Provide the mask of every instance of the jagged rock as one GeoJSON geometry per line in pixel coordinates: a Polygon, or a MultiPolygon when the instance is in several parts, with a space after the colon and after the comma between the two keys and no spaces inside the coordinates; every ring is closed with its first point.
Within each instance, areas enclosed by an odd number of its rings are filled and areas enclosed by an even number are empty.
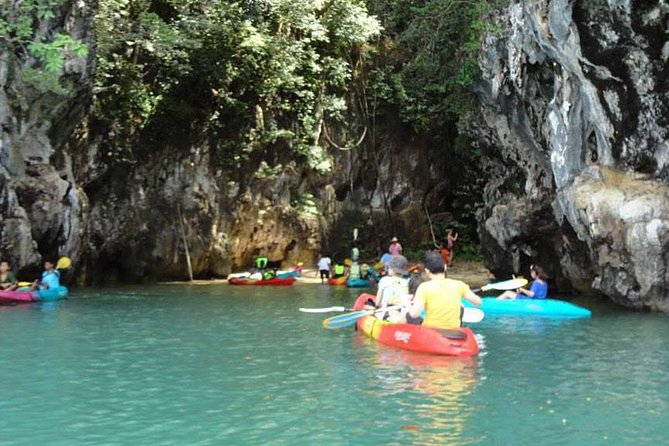
{"type": "MultiPolygon", "coordinates": [[[[87,57],[71,57],[67,60],[58,80],[66,93],[43,91],[26,82],[21,71],[28,66],[34,66],[35,61],[4,50],[10,47],[4,45],[0,56],[0,206],[2,210],[0,217],[0,253],[21,268],[37,268],[43,256],[69,255],[75,260],[79,257],[83,214],[86,198],[75,185],[69,156],[62,149],[72,130],[87,110],[90,94],[94,56],[93,45],[87,57]]],[[[73,2],[66,2],[56,10],[55,17],[41,19],[37,26],[47,29],[63,30],[75,38],[88,43],[92,42],[92,2],[73,2]]]]}
{"type": "Polygon", "coordinates": [[[496,176],[486,185],[485,207],[480,216],[479,230],[490,269],[497,273],[525,272],[532,261],[543,264],[559,285],[569,284],[585,291],[592,286],[623,305],[669,311],[669,199],[669,167],[667,154],[668,98],[665,31],[669,8],[664,2],[570,2],[566,0],[529,0],[510,4],[497,17],[499,27],[508,31],[486,37],[480,63],[484,78],[477,90],[481,105],[478,115],[471,121],[470,132],[484,150],[487,170],[496,176]]]}

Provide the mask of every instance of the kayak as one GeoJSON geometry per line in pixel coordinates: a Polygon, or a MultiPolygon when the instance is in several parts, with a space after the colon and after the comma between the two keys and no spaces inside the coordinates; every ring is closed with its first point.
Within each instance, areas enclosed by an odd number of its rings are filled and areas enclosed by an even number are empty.
{"type": "Polygon", "coordinates": [[[367,287],[371,286],[371,282],[369,280],[365,279],[348,279],[346,282],[346,286],[350,288],[367,287]]]}
{"type": "MultiPolygon", "coordinates": [[[[468,328],[438,329],[412,324],[393,324],[379,319],[373,315],[368,315],[357,320],[357,329],[383,344],[397,348],[431,354],[453,356],[472,356],[478,354],[479,348],[474,333],[468,328]]],[[[354,305],[354,310],[360,310],[364,309],[365,302],[369,299],[375,300],[375,296],[370,294],[360,294],[354,305]]]]}
{"type": "MultiPolygon", "coordinates": [[[[480,308],[484,311],[486,315],[496,314],[511,315],[531,315],[549,317],[591,317],[591,311],[587,309],[565,301],[550,299],[527,299],[499,300],[494,297],[483,297],[480,308]]],[[[473,306],[468,302],[463,300],[464,306],[469,307],[473,306]]]]}
{"type": "Polygon", "coordinates": [[[22,290],[10,291],[0,291],[0,303],[45,301],[50,301],[67,298],[69,292],[67,288],[63,286],[58,287],[53,289],[33,291],[22,290]]]}
{"type": "Polygon", "coordinates": [[[241,278],[231,278],[227,280],[230,285],[255,285],[286,286],[292,285],[296,279],[293,277],[286,278],[276,278],[264,280],[256,280],[241,278]]]}
{"type": "Polygon", "coordinates": [[[331,285],[335,286],[340,285],[346,285],[347,280],[347,276],[342,276],[337,278],[333,277],[329,278],[328,280],[328,284],[331,285]]]}
{"type": "Polygon", "coordinates": [[[37,300],[42,301],[50,301],[62,299],[66,298],[69,294],[69,290],[64,286],[59,286],[59,287],[52,289],[43,290],[41,289],[37,291],[37,300]]]}
{"type": "Polygon", "coordinates": [[[289,271],[285,272],[280,272],[277,274],[277,278],[289,278],[291,277],[296,278],[299,276],[299,272],[297,271],[289,271]]]}

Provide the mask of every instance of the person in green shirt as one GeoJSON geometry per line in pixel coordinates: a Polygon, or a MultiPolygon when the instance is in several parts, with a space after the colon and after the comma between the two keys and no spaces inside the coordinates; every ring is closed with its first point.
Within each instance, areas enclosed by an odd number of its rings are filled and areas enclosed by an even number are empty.
{"type": "Polygon", "coordinates": [[[15,290],[18,286],[14,275],[10,268],[10,263],[6,260],[2,260],[0,263],[0,289],[6,291],[11,291],[15,290]]]}
{"type": "Polygon", "coordinates": [[[265,270],[263,269],[267,268],[268,262],[268,258],[266,257],[257,257],[255,261],[255,265],[256,269],[261,270],[265,270]]]}
{"type": "Polygon", "coordinates": [[[341,277],[345,275],[345,266],[342,264],[335,264],[334,269],[334,277],[337,278],[341,277]]]}

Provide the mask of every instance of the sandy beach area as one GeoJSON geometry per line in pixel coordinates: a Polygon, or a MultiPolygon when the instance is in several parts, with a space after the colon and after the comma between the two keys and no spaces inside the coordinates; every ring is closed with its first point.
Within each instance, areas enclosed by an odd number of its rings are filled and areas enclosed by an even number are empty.
{"type": "MultiPolygon", "coordinates": [[[[480,287],[488,283],[494,279],[493,275],[486,269],[482,262],[469,262],[464,261],[460,262],[454,262],[453,266],[448,269],[448,277],[463,281],[473,288],[480,287]]],[[[308,284],[320,284],[321,281],[318,275],[318,271],[314,269],[305,269],[302,274],[295,283],[295,285],[308,284]]],[[[227,279],[213,279],[209,280],[195,280],[190,284],[194,285],[227,284],[227,279]]],[[[187,281],[174,281],[170,282],[161,282],[164,284],[179,284],[190,283],[187,281]]]]}

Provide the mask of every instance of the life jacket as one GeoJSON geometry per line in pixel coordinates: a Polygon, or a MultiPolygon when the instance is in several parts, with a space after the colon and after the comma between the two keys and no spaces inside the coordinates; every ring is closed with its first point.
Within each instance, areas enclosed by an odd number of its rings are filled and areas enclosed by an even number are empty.
{"type": "Polygon", "coordinates": [[[345,272],[345,268],[344,265],[339,264],[335,264],[334,269],[334,275],[337,276],[343,276],[345,272]]]}
{"type": "Polygon", "coordinates": [[[358,263],[357,262],[353,262],[350,267],[349,274],[349,279],[360,279],[360,267],[358,263]]]}
{"type": "Polygon", "coordinates": [[[257,257],[255,261],[255,265],[257,269],[263,269],[267,267],[268,263],[268,258],[266,257],[257,257]]]}
{"type": "Polygon", "coordinates": [[[392,277],[390,285],[384,286],[381,297],[380,305],[388,306],[402,304],[404,299],[408,294],[408,279],[397,277],[392,277]]]}

